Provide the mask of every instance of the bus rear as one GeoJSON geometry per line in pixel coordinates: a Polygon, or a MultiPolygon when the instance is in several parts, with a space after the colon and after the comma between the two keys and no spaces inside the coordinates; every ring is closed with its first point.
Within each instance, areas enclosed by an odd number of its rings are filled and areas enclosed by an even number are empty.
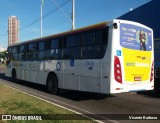
{"type": "Polygon", "coordinates": [[[154,88],[154,60],[153,49],[154,51],[153,42],[153,33],[152,29],[148,28],[148,27],[138,23],[129,21],[119,20],[114,20],[113,23],[114,27],[112,35],[113,40],[112,41],[112,61],[111,63],[113,67],[111,69],[111,74],[112,72],[111,78],[110,91],[111,93],[132,92],[148,90],[153,90],[154,88]]]}

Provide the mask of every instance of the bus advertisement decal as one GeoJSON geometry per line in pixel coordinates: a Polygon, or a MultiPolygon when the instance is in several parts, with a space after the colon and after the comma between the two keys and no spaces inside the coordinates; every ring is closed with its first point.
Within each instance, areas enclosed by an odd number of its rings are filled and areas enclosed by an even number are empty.
{"type": "Polygon", "coordinates": [[[121,46],[127,48],[136,50],[151,51],[152,49],[152,35],[151,30],[149,30],[145,28],[130,24],[126,24],[122,23],[120,25],[120,42],[121,46]]]}
{"type": "Polygon", "coordinates": [[[151,60],[152,52],[148,51],[143,52],[139,50],[134,50],[134,51],[131,49],[126,48],[122,48],[123,56],[124,71],[125,81],[130,82],[134,82],[141,81],[141,82],[145,81],[145,82],[150,80],[150,76],[147,75],[150,75],[151,64],[151,60]]]}

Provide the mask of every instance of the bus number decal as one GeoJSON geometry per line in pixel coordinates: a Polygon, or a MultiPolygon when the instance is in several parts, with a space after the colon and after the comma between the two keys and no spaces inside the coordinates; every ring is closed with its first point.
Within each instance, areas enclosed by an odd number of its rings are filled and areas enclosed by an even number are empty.
{"type": "Polygon", "coordinates": [[[88,67],[88,70],[92,70],[94,66],[94,62],[92,61],[86,61],[86,62],[85,66],[88,67]]]}

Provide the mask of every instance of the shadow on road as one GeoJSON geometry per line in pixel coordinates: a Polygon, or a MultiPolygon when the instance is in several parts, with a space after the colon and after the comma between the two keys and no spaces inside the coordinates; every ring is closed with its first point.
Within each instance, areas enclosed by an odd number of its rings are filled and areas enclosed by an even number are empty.
{"type": "Polygon", "coordinates": [[[61,97],[76,101],[91,100],[103,100],[103,99],[115,97],[116,96],[110,95],[102,94],[87,92],[73,91],[71,90],[67,91],[65,90],[61,90],[66,92],[60,93],[59,97],[60,95],[61,97]]]}
{"type": "MultiPolygon", "coordinates": [[[[116,96],[110,95],[102,94],[87,92],[76,91],[70,90],[65,90],[61,89],[59,94],[58,96],[72,100],[76,101],[91,100],[102,100],[106,98],[109,98],[114,97],[116,96]]],[[[0,79],[4,81],[3,82],[7,81],[5,82],[9,83],[13,83],[25,86],[31,88],[41,91],[48,93],[47,88],[46,90],[46,86],[38,84],[33,83],[20,80],[14,80],[11,78],[7,77],[6,78],[4,73],[0,73],[0,79]]]]}
{"type": "Polygon", "coordinates": [[[136,93],[147,97],[156,98],[160,98],[160,94],[155,93],[155,91],[141,91],[136,93]]]}
{"type": "Polygon", "coordinates": [[[156,98],[160,98],[160,78],[154,78],[154,90],[150,91],[146,91],[138,92],[138,94],[144,95],[144,96],[156,98]]]}

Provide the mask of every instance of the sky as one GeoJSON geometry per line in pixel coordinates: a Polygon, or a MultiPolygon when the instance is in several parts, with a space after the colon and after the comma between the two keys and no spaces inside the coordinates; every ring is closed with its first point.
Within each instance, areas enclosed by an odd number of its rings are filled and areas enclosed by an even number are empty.
{"type": "MultiPolygon", "coordinates": [[[[0,0],[0,47],[7,47],[8,45],[8,33],[7,35],[8,27],[8,17],[11,16],[16,16],[19,20],[19,41],[21,42],[37,38],[41,37],[40,36],[40,16],[41,0],[0,0]]],[[[80,28],[86,26],[94,24],[101,22],[108,21],[116,18],[128,12],[133,10],[138,7],[152,0],[75,0],[75,24],[76,28],[80,28]]],[[[71,18],[72,8],[72,0],[44,0],[43,13],[43,36],[46,36],[66,31],[71,30],[72,26],[70,22],[71,20],[67,19],[64,15],[57,7],[54,3],[53,1],[55,1],[61,8],[65,14],[66,15],[70,18],[71,18]]]]}

